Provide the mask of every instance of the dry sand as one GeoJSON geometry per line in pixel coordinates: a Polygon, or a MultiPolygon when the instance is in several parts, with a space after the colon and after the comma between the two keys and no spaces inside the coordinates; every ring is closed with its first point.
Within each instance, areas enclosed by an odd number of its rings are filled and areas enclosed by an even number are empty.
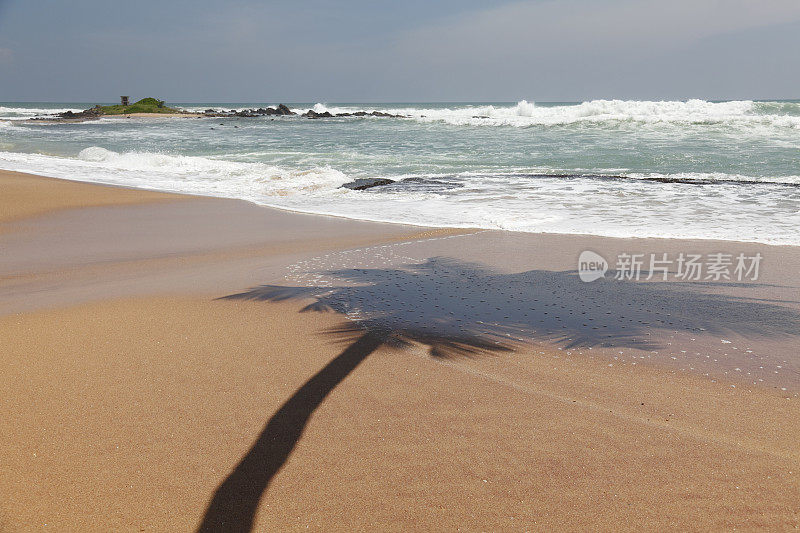
{"type": "MultiPolygon", "coordinates": [[[[424,338],[404,348],[360,339],[339,313],[298,312],[314,300],[254,301],[217,299],[263,283],[286,284],[287,267],[355,248],[449,235],[453,232],[284,213],[233,201],[181,197],[0,173],[0,385],[3,401],[0,435],[0,530],[120,531],[176,531],[197,529],[215,493],[255,502],[253,530],[429,530],[668,529],[672,530],[765,529],[790,530],[800,527],[800,411],[795,397],[770,387],[749,386],[657,364],[615,364],[602,357],[566,353],[549,344],[523,343],[510,352],[483,350],[469,357],[431,358],[424,338]],[[323,391],[340,364],[358,365],[325,397],[323,391]],[[265,474],[277,461],[277,470],[262,495],[265,474]],[[329,369],[309,385],[302,385],[324,367],[329,369]]],[[[417,253],[455,255],[490,250],[484,234],[413,244],[417,253]]],[[[245,529],[249,518],[240,503],[220,497],[206,525],[224,520],[227,530],[245,529]]],[[[579,239],[535,240],[565,250],[586,244],[579,239]]],[[[612,243],[583,237],[599,247],[612,243]]]]}

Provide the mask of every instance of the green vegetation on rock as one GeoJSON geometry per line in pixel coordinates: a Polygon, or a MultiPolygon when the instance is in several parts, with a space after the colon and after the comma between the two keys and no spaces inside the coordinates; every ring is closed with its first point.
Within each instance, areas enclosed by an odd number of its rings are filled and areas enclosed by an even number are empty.
{"type": "Polygon", "coordinates": [[[166,107],[164,101],[148,97],[140,100],[128,106],[119,105],[103,106],[97,106],[102,115],[114,115],[138,113],[181,113],[177,109],[166,107]]]}

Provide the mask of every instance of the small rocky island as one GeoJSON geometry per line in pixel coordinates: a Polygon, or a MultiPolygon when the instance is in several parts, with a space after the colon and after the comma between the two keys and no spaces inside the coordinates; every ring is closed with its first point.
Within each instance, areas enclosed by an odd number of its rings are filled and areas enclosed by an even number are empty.
{"type": "Polygon", "coordinates": [[[178,115],[193,117],[215,117],[219,118],[234,117],[288,116],[295,115],[311,119],[317,119],[343,117],[364,117],[369,116],[391,118],[407,118],[403,115],[399,115],[378,111],[360,111],[331,114],[328,110],[320,113],[310,109],[304,113],[299,114],[283,104],[273,107],[259,108],[240,110],[229,110],[207,109],[199,114],[165,106],[165,101],[150,97],[142,99],[128,106],[126,96],[122,103],[117,105],[96,105],[91,108],[78,112],[68,111],[51,116],[37,118],[41,120],[90,120],[106,116],[139,115],[145,114],[178,115]]]}
{"type": "Polygon", "coordinates": [[[125,104],[101,106],[97,105],[93,107],[77,113],[70,111],[57,114],[58,118],[69,119],[85,119],[98,118],[102,116],[107,116],[137,114],[186,114],[182,110],[165,106],[165,101],[150,97],[146,97],[130,105],[125,104]]]}

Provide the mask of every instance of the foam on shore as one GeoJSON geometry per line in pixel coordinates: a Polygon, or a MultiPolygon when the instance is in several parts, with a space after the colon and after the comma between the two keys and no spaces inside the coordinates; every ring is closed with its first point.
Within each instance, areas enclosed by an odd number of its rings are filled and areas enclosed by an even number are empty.
{"type": "Polygon", "coordinates": [[[118,153],[97,146],[83,149],[76,159],[46,155],[0,152],[0,168],[70,179],[166,191],[249,200],[255,203],[302,212],[332,215],[364,220],[444,227],[471,227],[541,233],[589,234],[616,237],[648,237],[713,239],[799,246],[800,176],[765,178],[717,173],[695,174],[563,175],[552,169],[534,169],[537,173],[474,173],[394,176],[395,184],[359,192],[340,187],[355,178],[331,166],[312,166],[301,169],[280,165],[158,153],[118,153]]]}

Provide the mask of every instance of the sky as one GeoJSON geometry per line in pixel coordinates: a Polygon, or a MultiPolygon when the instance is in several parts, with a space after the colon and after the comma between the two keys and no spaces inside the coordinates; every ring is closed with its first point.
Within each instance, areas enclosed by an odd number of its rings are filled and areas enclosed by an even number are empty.
{"type": "Polygon", "coordinates": [[[73,2],[46,0],[0,0],[0,101],[113,102],[123,93],[137,99],[150,95],[172,102],[451,102],[578,101],[594,99],[800,99],[800,0],[544,0],[483,2],[475,0],[234,1],[186,0],[82,0],[73,2]]]}

